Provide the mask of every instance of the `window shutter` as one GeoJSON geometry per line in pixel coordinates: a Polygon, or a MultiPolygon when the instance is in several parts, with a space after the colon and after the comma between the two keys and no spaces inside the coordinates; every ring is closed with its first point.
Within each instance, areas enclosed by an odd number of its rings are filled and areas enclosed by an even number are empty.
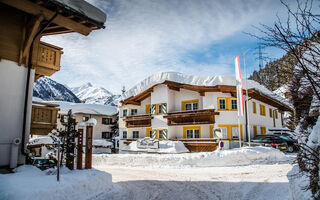
{"type": "Polygon", "coordinates": [[[166,134],[168,134],[168,130],[167,129],[163,129],[163,139],[166,140],[168,139],[168,135],[166,134]]]}
{"type": "Polygon", "coordinates": [[[154,139],[156,139],[157,134],[157,130],[155,129],[153,129],[152,132],[151,138],[154,139]]]}
{"type": "Polygon", "coordinates": [[[161,113],[166,114],[167,112],[167,103],[163,103],[161,106],[161,113]]]}
{"type": "Polygon", "coordinates": [[[152,104],[151,109],[151,113],[152,115],[156,114],[156,104],[152,104]]]}

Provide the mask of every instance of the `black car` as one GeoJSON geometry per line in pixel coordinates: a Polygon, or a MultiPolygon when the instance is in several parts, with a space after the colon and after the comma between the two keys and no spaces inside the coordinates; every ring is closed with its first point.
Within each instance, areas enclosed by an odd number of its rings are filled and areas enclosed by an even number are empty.
{"type": "Polygon", "coordinates": [[[297,139],[296,139],[293,137],[289,135],[290,136],[280,135],[279,136],[279,137],[286,141],[286,142],[288,146],[287,151],[291,153],[294,152],[298,151],[299,150],[298,146],[298,142],[297,139]]]}
{"type": "Polygon", "coordinates": [[[251,141],[253,145],[266,146],[272,147],[283,151],[286,151],[288,147],[287,142],[283,139],[278,136],[274,135],[259,135],[255,137],[251,140],[251,141]]]}
{"type": "Polygon", "coordinates": [[[57,165],[57,161],[53,159],[45,159],[41,158],[39,159],[34,159],[32,164],[42,170],[45,170],[49,168],[53,168],[57,165]]]}

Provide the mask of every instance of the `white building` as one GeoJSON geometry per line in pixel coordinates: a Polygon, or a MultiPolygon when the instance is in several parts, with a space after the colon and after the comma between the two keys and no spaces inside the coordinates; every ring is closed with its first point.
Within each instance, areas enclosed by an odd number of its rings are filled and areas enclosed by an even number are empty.
{"type": "MultiPolygon", "coordinates": [[[[219,128],[224,138],[221,138],[226,141],[226,147],[232,145],[232,141],[238,141],[238,130],[237,105],[235,81],[234,77],[221,76],[207,77],[202,77],[190,76],[179,73],[170,72],[168,73],[159,73],[149,77],[138,84],[123,95],[123,100],[119,110],[119,117],[120,149],[129,142],[137,138],[150,137],[161,139],[195,139],[199,140],[214,137],[214,131],[219,128]]],[[[282,120],[282,112],[292,110],[286,101],[257,83],[249,80],[248,83],[248,93],[249,99],[248,108],[251,138],[259,134],[265,134],[268,128],[275,127],[283,127],[282,120]]],[[[246,121],[243,116],[240,121],[241,139],[246,139],[246,121]]]]}

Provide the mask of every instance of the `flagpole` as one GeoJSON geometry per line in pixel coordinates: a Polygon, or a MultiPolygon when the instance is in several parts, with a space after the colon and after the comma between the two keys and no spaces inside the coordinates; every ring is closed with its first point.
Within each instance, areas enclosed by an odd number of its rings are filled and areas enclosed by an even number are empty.
{"type": "Polygon", "coordinates": [[[246,99],[245,104],[246,102],[246,108],[245,112],[246,112],[247,123],[247,127],[248,137],[249,147],[251,147],[251,138],[250,123],[248,111],[249,110],[248,95],[248,88],[247,79],[246,68],[245,55],[246,51],[243,52],[244,58],[244,65],[245,77],[246,93],[246,99]]]}
{"type": "Polygon", "coordinates": [[[236,84],[237,97],[237,101],[238,117],[238,132],[239,144],[239,148],[241,148],[241,134],[240,119],[240,115],[244,116],[243,115],[243,109],[244,111],[243,101],[243,97],[242,86],[241,73],[240,66],[239,57],[238,55],[235,59],[236,84]]]}

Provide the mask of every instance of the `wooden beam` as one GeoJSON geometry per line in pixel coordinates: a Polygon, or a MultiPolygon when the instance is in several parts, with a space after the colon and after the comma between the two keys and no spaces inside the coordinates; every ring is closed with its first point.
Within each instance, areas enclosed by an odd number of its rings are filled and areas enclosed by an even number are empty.
{"type": "Polygon", "coordinates": [[[203,91],[201,91],[199,92],[200,96],[205,96],[205,92],[203,91]]]}
{"type": "Polygon", "coordinates": [[[180,91],[180,87],[172,86],[173,85],[168,85],[168,88],[175,91],[180,91]]]}
{"type": "Polygon", "coordinates": [[[29,32],[28,37],[26,40],[23,51],[22,56],[24,57],[29,53],[30,49],[30,47],[34,39],[34,38],[38,31],[40,26],[41,21],[43,20],[43,16],[41,14],[40,16],[33,18],[33,20],[31,22],[31,26],[32,26],[30,30],[30,34],[29,32]]]}
{"type": "MultiPolygon", "coordinates": [[[[46,20],[49,20],[56,13],[52,11],[41,6],[26,0],[0,0],[0,2],[1,2],[16,8],[30,14],[35,15],[43,15],[46,20]]],[[[92,29],[81,24],[61,15],[62,14],[58,14],[56,18],[52,22],[56,24],[64,27],[71,30],[87,36],[92,30],[92,29]]]]}

